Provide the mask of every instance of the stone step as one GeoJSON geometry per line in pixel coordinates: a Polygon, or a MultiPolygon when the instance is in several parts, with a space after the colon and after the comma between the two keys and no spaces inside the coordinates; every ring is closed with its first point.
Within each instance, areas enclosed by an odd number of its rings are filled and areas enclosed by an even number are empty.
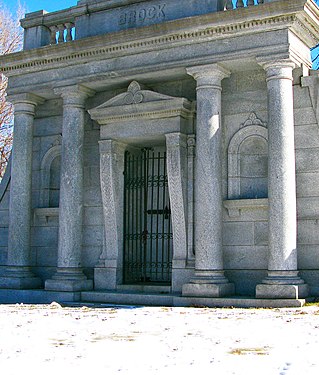
{"type": "Polygon", "coordinates": [[[81,293],[81,302],[91,302],[112,304],[135,305],[158,306],[173,306],[173,294],[146,293],[142,293],[134,291],[122,291],[87,291],[81,293]]]}
{"type": "Polygon", "coordinates": [[[133,292],[154,293],[159,294],[166,293],[170,293],[171,291],[171,286],[167,285],[156,285],[135,284],[133,285],[118,285],[117,287],[117,291],[133,292]]]}
{"type": "Polygon", "coordinates": [[[79,305],[85,305],[89,304],[93,306],[98,304],[121,305],[165,306],[188,307],[223,307],[246,308],[290,308],[301,307],[305,305],[306,299],[256,299],[252,297],[239,297],[239,296],[219,298],[189,297],[184,297],[180,295],[163,292],[143,292],[130,290],[126,291],[96,291],[74,292],[53,292],[42,290],[20,290],[0,289],[0,303],[48,304],[52,302],[58,302],[66,305],[75,302],[79,305]]]}
{"type": "Polygon", "coordinates": [[[240,297],[236,296],[232,297],[212,298],[196,297],[185,297],[179,296],[173,298],[174,306],[187,307],[191,306],[204,307],[222,307],[247,308],[290,308],[301,307],[305,305],[306,301],[305,299],[258,299],[251,297],[240,297]]]}
{"type": "Polygon", "coordinates": [[[114,291],[89,291],[81,293],[81,301],[83,302],[125,305],[167,306],[184,307],[223,307],[246,308],[270,308],[301,307],[305,305],[306,301],[305,299],[256,299],[252,297],[240,297],[236,296],[232,297],[216,298],[192,297],[184,297],[175,294],[143,293],[132,291],[114,291]]]}

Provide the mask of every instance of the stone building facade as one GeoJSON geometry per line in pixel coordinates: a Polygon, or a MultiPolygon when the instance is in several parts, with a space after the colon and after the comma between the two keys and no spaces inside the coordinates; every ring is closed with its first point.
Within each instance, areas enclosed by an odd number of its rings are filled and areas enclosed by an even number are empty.
{"type": "Polygon", "coordinates": [[[24,50],[0,59],[1,70],[9,77],[8,98],[15,107],[13,159],[0,186],[0,302],[90,301],[94,302],[224,306],[297,306],[304,303],[305,298],[319,296],[319,74],[311,69],[310,48],[319,42],[319,7],[311,0],[258,0],[240,1],[200,0],[82,0],[74,7],[52,13],[41,11],[27,14],[21,22],[24,29],[24,50]]]}

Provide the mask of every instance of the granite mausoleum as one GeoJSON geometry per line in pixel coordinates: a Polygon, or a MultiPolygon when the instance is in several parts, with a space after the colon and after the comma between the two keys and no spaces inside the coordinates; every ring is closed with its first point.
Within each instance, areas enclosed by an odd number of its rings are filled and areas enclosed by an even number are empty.
{"type": "Polygon", "coordinates": [[[13,159],[0,185],[0,302],[23,302],[80,301],[141,304],[230,306],[301,306],[306,298],[319,296],[319,73],[311,69],[310,48],[319,43],[319,7],[311,0],[80,0],[75,7],[51,13],[42,10],[27,14],[21,22],[24,32],[24,50],[0,58],[1,71],[9,78],[8,99],[15,105],[13,159]]]}

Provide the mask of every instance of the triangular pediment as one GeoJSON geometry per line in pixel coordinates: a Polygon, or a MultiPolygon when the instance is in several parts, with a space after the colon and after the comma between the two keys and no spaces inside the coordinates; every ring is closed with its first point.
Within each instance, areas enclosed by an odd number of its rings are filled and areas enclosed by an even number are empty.
{"type": "Polygon", "coordinates": [[[159,118],[177,116],[188,117],[192,115],[191,104],[187,99],[179,97],[175,97],[162,94],[143,88],[138,82],[134,81],[128,86],[127,91],[116,96],[95,108],[88,111],[90,114],[92,119],[95,120],[102,125],[112,122],[124,121],[130,119],[138,117],[141,118],[159,118]]]}
{"type": "Polygon", "coordinates": [[[175,98],[170,96],[165,95],[149,90],[142,89],[142,86],[136,81],[132,81],[128,87],[127,91],[116,96],[99,106],[95,109],[100,109],[121,106],[137,104],[153,102],[165,100],[170,100],[175,98]]]}

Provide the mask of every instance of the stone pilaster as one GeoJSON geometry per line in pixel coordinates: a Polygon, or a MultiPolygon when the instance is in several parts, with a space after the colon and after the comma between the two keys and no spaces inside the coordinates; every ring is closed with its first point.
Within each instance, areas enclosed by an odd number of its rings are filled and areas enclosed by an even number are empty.
{"type": "Polygon", "coordinates": [[[295,164],[294,131],[292,72],[295,66],[293,62],[286,60],[262,64],[266,71],[268,94],[268,157],[269,162],[268,173],[269,219],[269,252],[268,275],[261,284],[256,286],[256,298],[302,298],[307,296],[308,288],[304,281],[298,277],[297,264],[297,255],[296,230],[297,226],[296,209],[296,179],[295,164]]]}
{"type": "Polygon", "coordinates": [[[48,290],[65,291],[72,291],[87,290],[93,287],[92,281],[87,279],[82,271],[81,264],[82,242],[83,200],[83,151],[85,111],[85,101],[87,97],[93,95],[92,91],[81,86],[70,86],[72,87],[59,88],[54,91],[63,97],[63,117],[62,140],[61,171],[60,199],[59,214],[58,268],[56,273],[51,280],[46,280],[45,287],[48,290]]]}
{"type": "Polygon", "coordinates": [[[172,220],[173,242],[174,253],[172,263],[172,290],[178,289],[174,286],[184,277],[182,275],[186,267],[187,251],[187,178],[187,136],[180,133],[168,133],[170,134],[165,134],[167,151],[167,166],[169,193],[171,205],[172,220]]]}
{"type": "Polygon", "coordinates": [[[197,82],[197,110],[196,139],[197,143],[195,165],[195,278],[183,286],[183,296],[218,297],[234,293],[234,285],[230,284],[224,275],[223,264],[222,237],[222,198],[221,183],[222,179],[221,168],[221,102],[222,80],[231,74],[219,64],[213,64],[188,68],[187,73],[193,76],[197,82]]]}
{"type": "Polygon", "coordinates": [[[124,156],[126,145],[112,140],[102,140],[99,142],[100,152],[100,180],[103,206],[104,224],[104,232],[105,238],[103,251],[100,257],[100,260],[94,271],[95,289],[116,289],[116,286],[122,282],[123,266],[123,213],[124,181],[123,177],[124,167],[124,156]]]}
{"type": "Polygon", "coordinates": [[[40,287],[41,283],[40,279],[35,277],[30,270],[30,241],[31,207],[32,156],[33,126],[36,105],[43,103],[43,99],[33,94],[19,94],[8,98],[14,105],[14,130],[11,177],[9,217],[8,259],[4,277],[0,277],[0,288],[23,289],[32,289],[40,287]]]}

